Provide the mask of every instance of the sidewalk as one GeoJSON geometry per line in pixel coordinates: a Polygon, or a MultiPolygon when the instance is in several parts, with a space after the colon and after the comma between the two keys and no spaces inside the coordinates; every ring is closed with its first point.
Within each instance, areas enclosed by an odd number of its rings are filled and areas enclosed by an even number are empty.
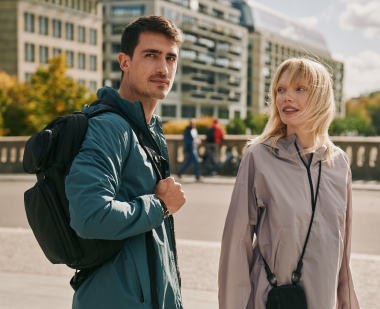
{"type": "MultiPolygon", "coordinates": [[[[229,184],[234,185],[236,177],[228,176],[221,176],[217,175],[213,176],[204,176],[203,181],[199,182],[196,181],[195,176],[184,175],[179,179],[177,175],[173,175],[176,181],[185,184],[198,182],[196,183],[215,184],[229,184]]],[[[355,180],[352,185],[353,190],[361,190],[380,191],[380,182],[376,181],[369,181],[355,180]]],[[[35,181],[36,179],[35,175],[19,174],[2,174],[0,177],[0,181],[35,181]]]]}
{"type": "MultiPolygon", "coordinates": [[[[69,281],[74,271],[63,265],[53,265],[48,262],[38,245],[30,229],[0,228],[0,309],[66,309],[71,308],[71,301],[73,293],[69,281]]],[[[220,244],[215,242],[184,240],[177,240],[177,246],[183,286],[182,290],[184,306],[185,309],[218,309],[217,294],[217,278],[220,248],[220,244]]],[[[351,259],[352,271],[356,290],[362,309],[379,309],[380,296],[378,292],[380,285],[380,256],[353,253],[351,259]]]]}

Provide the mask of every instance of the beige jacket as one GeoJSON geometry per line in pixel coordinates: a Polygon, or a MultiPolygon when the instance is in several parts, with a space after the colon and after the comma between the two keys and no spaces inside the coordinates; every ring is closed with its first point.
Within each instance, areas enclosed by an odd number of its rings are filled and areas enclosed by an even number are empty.
{"type": "MultiPolygon", "coordinates": [[[[270,150],[270,139],[259,145],[250,146],[244,154],[234,188],[223,234],[219,271],[219,309],[264,309],[270,288],[260,251],[278,280],[278,285],[291,284],[291,276],[296,267],[303,248],[312,213],[310,186],[306,169],[298,155],[294,144],[296,140],[299,150],[303,149],[296,135],[278,140],[274,155],[270,150]]],[[[314,154],[310,169],[315,193],[319,169],[318,161],[322,160],[321,179],[314,220],[303,260],[302,276],[299,284],[305,291],[308,309],[330,309],[341,308],[360,309],[353,285],[350,267],[352,213],[351,186],[351,173],[347,156],[340,148],[334,147],[334,167],[328,167],[326,159],[326,147],[321,147],[314,154]]]]}

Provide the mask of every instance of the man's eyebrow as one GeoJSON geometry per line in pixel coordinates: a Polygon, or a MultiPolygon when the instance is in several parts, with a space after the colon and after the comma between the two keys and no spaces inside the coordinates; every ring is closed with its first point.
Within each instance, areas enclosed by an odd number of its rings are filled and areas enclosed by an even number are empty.
{"type": "MultiPolygon", "coordinates": [[[[163,52],[159,50],[155,49],[146,49],[141,52],[143,53],[148,53],[157,54],[161,55],[163,52]]],[[[176,57],[178,57],[178,55],[174,53],[167,53],[167,56],[176,57]]]]}

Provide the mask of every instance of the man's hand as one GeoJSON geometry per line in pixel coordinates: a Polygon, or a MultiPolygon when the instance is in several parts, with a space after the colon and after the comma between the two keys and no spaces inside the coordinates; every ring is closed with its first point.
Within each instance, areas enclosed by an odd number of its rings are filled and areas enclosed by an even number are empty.
{"type": "Polygon", "coordinates": [[[153,193],[159,198],[163,200],[166,205],[168,209],[170,214],[173,214],[179,210],[183,206],[186,201],[186,198],[183,191],[181,189],[181,184],[175,182],[174,177],[170,177],[165,179],[158,182],[155,187],[153,193]]]}

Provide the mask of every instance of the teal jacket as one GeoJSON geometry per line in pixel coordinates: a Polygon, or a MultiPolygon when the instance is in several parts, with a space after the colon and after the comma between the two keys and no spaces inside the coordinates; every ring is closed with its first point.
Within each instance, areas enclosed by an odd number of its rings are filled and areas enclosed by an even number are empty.
{"type": "MultiPolygon", "coordinates": [[[[145,232],[152,230],[155,253],[157,289],[160,309],[182,309],[182,302],[175,264],[168,220],[163,220],[163,211],[160,203],[153,193],[157,178],[151,163],[138,141],[129,124],[121,117],[114,113],[105,113],[90,119],[87,133],[79,153],[75,158],[65,183],[67,196],[70,204],[71,225],[80,237],[88,239],[102,239],[125,240],[122,250],[81,285],[74,295],[72,309],[123,309],[152,308],[150,286],[145,239],[145,232]]],[[[132,103],[120,97],[119,93],[111,88],[105,87],[98,90],[97,98],[115,101],[137,126],[147,134],[144,117],[139,102],[132,103]]],[[[169,162],[168,151],[160,119],[154,115],[149,126],[164,158],[169,162]]],[[[82,112],[91,113],[103,105],[92,107],[84,107],[82,112]]]]}

